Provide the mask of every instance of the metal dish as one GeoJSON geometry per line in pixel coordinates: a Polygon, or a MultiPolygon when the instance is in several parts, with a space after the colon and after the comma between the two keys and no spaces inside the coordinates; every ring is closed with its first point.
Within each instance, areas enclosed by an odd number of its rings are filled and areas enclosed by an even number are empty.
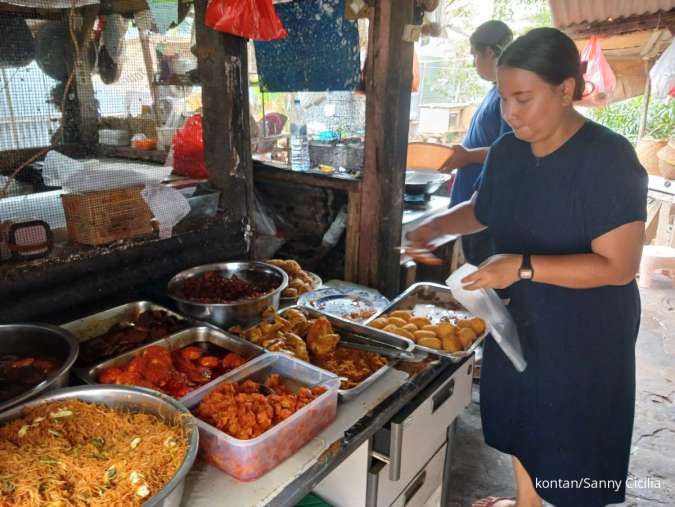
{"type": "MultiPolygon", "coordinates": [[[[160,340],[151,343],[124,354],[97,364],[87,369],[75,369],[74,373],[86,383],[99,385],[98,378],[101,371],[108,368],[125,366],[136,356],[148,347],[158,345],[163,346],[173,351],[194,343],[207,342],[223,349],[239,354],[249,360],[265,352],[265,349],[245,340],[234,337],[221,331],[208,327],[196,327],[182,331],[160,340]]],[[[209,386],[223,376],[221,375],[209,382],[199,387],[185,396],[178,400],[183,401],[188,396],[209,386]]],[[[239,369],[237,368],[226,373],[227,374],[239,369]]]]}
{"type": "Polygon", "coordinates": [[[363,323],[369,319],[371,315],[377,314],[390,303],[386,298],[373,292],[361,289],[337,288],[324,288],[301,295],[298,301],[298,305],[307,308],[318,310],[323,313],[339,317],[350,321],[363,323]]]}
{"type": "MultiPolygon", "coordinates": [[[[312,292],[322,287],[323,283],[322,279],[316,274],[308,271],[305,271],[312,281],[312,292]]],[[[294,304],[302,295],[294,297],[286,297],[282,295],[280,298],[281,303],[286,305],[290,304],[294,304]]]]}
{"type": "MultiPolygon", "coordinates": [[[[427,316],[433,321],[437,321],[442,317],[464,319],[474,317],[453,297],[450,289],[446,286],[438,284],[421,282],[412,285],[380,312],[367,320],[365,324],[367,326],[374,320],[396,310],[413,310],[418,316],[427,316]]],[[[474,351],[484,340],[488,333],[487,329],[469,348],[463,351],[452,353],[415,344],[417,349],[430,353],[447,357],[454,362],[458,362],[467,356],[471,355],[474,351]]],[[[393,334],[379,330],[389,336],[398,336],[393,334]]]]}
{"type": "Polygon", "coordinates": [[[182,316],[162,306],[146,301],[139,301],[129,303],[91,315],[60,325],[60,327],[72,333],[80,343],[96,337],[107,332],[113,325],[134,320],[142,313],[146,311],[163,311],[178,319],[185,320],[182,316]]]}
{"type": "Polygon", "coordinates": [[[49,374],[46,379],[19,395],[0,403],[0,413],[8,409],[48,391],[68,385],[68,376],[71,368],[77,358],[79,346],[75,338],[68,332],[55,326],[43,324],[11,324],[7,325],[0,325],[0,354],[14,354],[26,356],[41,355],[48,355],[62,360],[61,366],[49,374]]]}
{"type": "Polygon", "coordinates": [[[452,175],[431,171],[423,171],[407,170],[405,176],[405,186],[404,193],[408,195],[429,195],[435,192],[445,183],[451,179],[452,175]]]}
{"type": "MultiPolygon", "coordinates": [[[[311,308],[295,306],[280,311],[281,316],[290,309],[296,309],[302,312],[309,318],[325,317],[330,321],[336,333],[343,335],[349,335],[349,339],[357,343],[386,345],[397,351],[412,353],[415,347],[414,343],[406,338],[381,332],[378,330],[327,314],[311,308]]],[[[388,364],[375,372],[356,386],[350,389],[339,389],[338,393],[342,401],[349,401],[358,395],[381,377],[390,369],[398,363],[399,359],[388,357],[388,364]]],[[[349,346],[346,341],[342,346],[349,346]]]]}
{"type": "Polygon", "coordinates": [[[234,324],[248,324],[258,319],[263,310],[270,306],[279,307],[281,292],[288,286],[288,275],[280,268],[261,262],[229,262],[211,264],[195,267],[184,271],[174,276],[168,284],[168,294],[176,303],[180,312],[198,320],[210,322],[220,327],[227,327],[234,324]],[[271,278],[279,284],[276,289],[260,297],[231,303],[197,303],[178,296],[177,292],[185,280],[208,271],[220,271],[227,276],[236,275],[244,280],[251,281],[262,278],[271,278]]]}
{"type": "Polygon", "coordinates": [[[148,389],[136,387],[108,386],[79,386],[59,390],[8,411],[0,415],[0,425],[20,416],[24,410],[45,402],[50,402],[74,399],[92,403],[102,404],[110,408],[149,413],[166,420],[180,421],[186,426],[189,437],[188,448],[184,459],[175,476],[158,492],[144,503],[144,507],[179,507],[182,500],[185,478],[195,460],[198,451],[199,435],[194,418],[184,406],[171,398],[157,393],[148,389]]]}

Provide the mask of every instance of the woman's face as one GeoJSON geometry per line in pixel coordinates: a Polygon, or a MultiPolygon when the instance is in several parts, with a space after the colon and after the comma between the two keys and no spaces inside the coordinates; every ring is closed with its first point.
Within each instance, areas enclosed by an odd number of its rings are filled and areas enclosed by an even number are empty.
{"type": "Polygon", "coordinates": [[[473,58],[473,63],[479,76],[486,81],[495,82],[496,78],[496,60],[493,51],[489,48],[482,50],[472,47],[471,48],[471,54],[473,58]]]}
{"type": "Polygon", "coordinates": [[[572,98],[574,90],[574,79],[570,78],[559,85],[555,86],[546,82],[533,72],[523,69],[508,67],[499,67],[497,73],[498,88],[501,99],[501,105],[502,115],[507,123],[511,126],[517,138],[530,143],[541,141],[546,139],[552,135],[560,125],[561,118],[566,111],[572,107],[572,98]]]}

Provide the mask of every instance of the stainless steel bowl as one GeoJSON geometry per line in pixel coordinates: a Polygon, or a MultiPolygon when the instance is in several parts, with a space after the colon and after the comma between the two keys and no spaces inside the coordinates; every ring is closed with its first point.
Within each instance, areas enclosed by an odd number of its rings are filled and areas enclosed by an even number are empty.
{"type": "Polygon", "coordinates": [[[67,386],[69,372],[77,358],[79,350],[78,342],[71,333],[58,327],[45,324],[9,324],[0,326],[0,354],[10,354],[22,356],[43,356],[52,357],[61,361],[60,367],[53,371],[45,380],[20,394],[10,399],[0,403],[0,413],[10,408],[50,390],[67,386]]]}
{"type": "Polygon", "coordinates": [[[144,503],[144,507],[179,507],[182,501],[185,479],[195,460],[198,452],[199,433],[194,419],[183,405],[169,397],[148,389],[136,387],[127,387],[107,385],[103,386],[79,386],[59,390],[14,408],[0,415],[0,424],[10,421],[20,416],[24,411],[41,403],[74,399],[92,403],[98,403],[112,408],[152,414],[169,421],[179,421],[185,425],[189,436],[188,447],[185,457],[176,474],[164,487],[144,503]]]}
{"type": "Polygon", "coordinates": [[[276,310],[279,306],[281,292],[288,286],[288,276],[283,270],[272,265],[261,262],[228,262],[211,264],[195,267],[184,271],[174,276],[168,284],[168,295],[175,301],[180,312],[201,321],[209,322],[221,327],[227,327],[234,324],[241,324],[246,325],[258,320],[264,309],[272,305],[276,310]],[[178,292],[185,280],[192,277],[208,271],[220,271],[226,276],[234,275],[247,281],[254,282],[264,277],[278,282],[277,288],[271,292],[258,298],[244,300],[232,303],[200,303],[179,297],[178,292]]]}

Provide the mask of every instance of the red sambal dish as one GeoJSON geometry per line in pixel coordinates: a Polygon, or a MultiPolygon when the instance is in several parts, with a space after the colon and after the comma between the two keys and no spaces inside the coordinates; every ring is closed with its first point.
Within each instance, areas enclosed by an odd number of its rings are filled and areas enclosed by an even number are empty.
{"type": "Polygon", "coordinates": [[[178,291],[178,296],[191,302],[210,304],[223,304],[258,298],[271,292],[278,287],[279,283],[273,280],[263,279],[254,282],[241,279],[235,275],[228,277],[219,271],[208,271],[186,279],[178,291]]]}

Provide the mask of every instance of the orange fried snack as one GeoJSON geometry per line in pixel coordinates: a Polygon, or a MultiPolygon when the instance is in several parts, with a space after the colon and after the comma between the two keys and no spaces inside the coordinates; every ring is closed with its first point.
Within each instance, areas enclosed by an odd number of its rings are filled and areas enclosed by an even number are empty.
{"type": "Polygon", "coordinates": [[[270,428],[286,419],[326,391],[324,387],[317,387],[310,389],[302,387],[295,393],[291,392],[281,381],[278,375],[274,374],[269,376],[265,384],[272,390],[272,394],[262,394],[260,385],[251,380],[233,383],[223,383],[205,396],[195,411],[195,415],[206,422],[235,438],[245,440],[256,438],[270,428]]]}

